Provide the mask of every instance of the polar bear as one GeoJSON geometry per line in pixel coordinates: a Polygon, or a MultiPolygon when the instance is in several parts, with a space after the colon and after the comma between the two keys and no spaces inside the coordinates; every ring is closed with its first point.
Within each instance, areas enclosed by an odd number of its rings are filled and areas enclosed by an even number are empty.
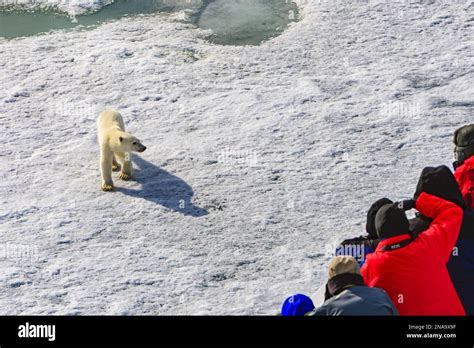
{"type": "Polygon", "coordinates": [[[98,139],[100,147],[100,168],[102,180],[101,187],[103,191],[112,191],[114,187],[112,179],[112,171],[117,171],[120,163],[121,171],[118,177],[123,180],[129,180],[132,175],[132,169],[131,152],[144,152],[146,148],[136,137],[129,133],[125,132],[124,122],[120,113],[113,109],[108,108],[101,112],[97,120],[98,139]]]}

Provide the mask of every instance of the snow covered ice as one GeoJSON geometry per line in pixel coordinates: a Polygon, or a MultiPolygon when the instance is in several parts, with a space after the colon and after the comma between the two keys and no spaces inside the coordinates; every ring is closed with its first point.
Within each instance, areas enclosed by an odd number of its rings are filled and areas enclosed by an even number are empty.
{"type": "MultiPolygon", "coordinates": [[[[450,164],[452,157],[452,134],[460,125],[471,123],[474,104],[473,42],[474,10],[473,1],[302,1],[298,2],[300,19],[276,37],[257,46],[220,45],[206,41],[207,31],[196,27],[179,12],[123,18],[88,31],[70,30],[10,40],[0,39],[0,123],[3,137],[0,191],[0,244],[5,251],[0,259],[0,314],[275,314],[288,294],[314,292],[326,277],[326,265],[337,242],[363,233],[366,211],[372,202],[384,195],[394,200],[412,196],[421,169],[427,165],[450,164]],[[120,109],[128,128],[149,147],[145,153],[135,156],[136,182],[116,181],[117,192],[101,193],[95,118],[106,105],[120,109]]],[[[104,1],[53,1],[69,12],[100,8],[104,1]]]]}

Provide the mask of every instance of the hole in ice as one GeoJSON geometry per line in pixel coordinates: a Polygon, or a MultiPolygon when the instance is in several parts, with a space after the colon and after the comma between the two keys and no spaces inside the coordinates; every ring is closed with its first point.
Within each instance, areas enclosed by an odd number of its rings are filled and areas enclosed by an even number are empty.
{"type": "Polygon", "coordinates": [[[286,0],[219,0],[215,1],[208,1],[204,3],[196,17],[196,24],[201,28],[210,30],[214,33],[209,36],[209,40],[217,44],[230,45],[258,45],[263,41],[281,34],[291,22],[297,20],[297,7],[294,2],[286,0]]]}

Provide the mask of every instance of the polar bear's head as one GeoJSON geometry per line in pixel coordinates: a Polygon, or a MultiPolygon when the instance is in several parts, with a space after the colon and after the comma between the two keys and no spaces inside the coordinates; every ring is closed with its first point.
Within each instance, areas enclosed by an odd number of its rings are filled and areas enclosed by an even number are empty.
{"type": "Polygon", "coordinates": [[[143,152],[147,149],[146,148],[135,136],[129,134],[125,134],[120,136],[119,137],[120,146],[123,152],[143,152]]]}

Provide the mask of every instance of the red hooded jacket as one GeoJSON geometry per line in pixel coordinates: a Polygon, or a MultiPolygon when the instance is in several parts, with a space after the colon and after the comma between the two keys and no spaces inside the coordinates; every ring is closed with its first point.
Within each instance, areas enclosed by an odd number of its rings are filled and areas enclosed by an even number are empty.
{"type": "Polygon", "coordinates": [[[458,238],[463,216],[463,210],[455,204],[432,195],[423,192],[419,197],[416,203],[416,209],[424,215],[434,219],[429,228],[408,245],[392,251],[381,251],[384,246],[393,245],[410,238],[409,234],[397,236],[383,240],[379,243],[375,252],[366,256],[366,261],[361,271],[367,286],[382,288],[387,292],[401,315],[465,315],[464,309],[448,273],[446,265],[458,238]]]}
{"type": "Polygon", "coordinates": [[[468,203],[471,208],[474,208],[474,156],[473,156],[463,162],[463,164],[456,168],[454,175],[458,183],[462,193],[464,200],[468,203]]]}

